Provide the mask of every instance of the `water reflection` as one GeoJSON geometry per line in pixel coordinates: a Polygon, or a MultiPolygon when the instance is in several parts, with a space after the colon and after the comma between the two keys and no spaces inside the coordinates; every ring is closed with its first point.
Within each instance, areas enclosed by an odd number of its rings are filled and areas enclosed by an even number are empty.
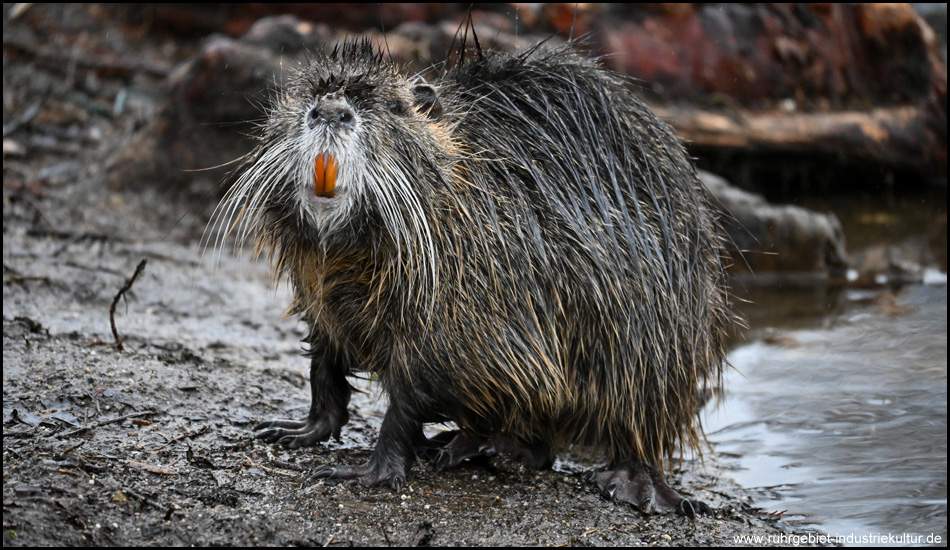
{"type": "Polygon", "coordinates": [[[887,299],[887,291],[755,290],[742,309],[754,328],[728,357],[735,369],[727,375],[727,397],[723,408],[709,413],[705,423],[716,451],[741,485],[757,490],[757,505],[768,511],[788,510],[784,521],[814,526],[829,534],[906,533],[947,536],[946,506],[947,412],[947,291],[945,274],[941,284],[908,287],[887,299]]]}

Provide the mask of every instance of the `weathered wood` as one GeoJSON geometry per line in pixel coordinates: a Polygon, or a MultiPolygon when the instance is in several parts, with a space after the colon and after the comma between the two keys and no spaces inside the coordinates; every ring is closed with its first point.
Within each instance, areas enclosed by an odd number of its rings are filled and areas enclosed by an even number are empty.
{"type": "Polygon", "coordinates": [[[743,150],[747,153],[778,152],[837,156],[848,162],[871,162],[927,174],[946,173],[946,146],[930,128],[932,116],[927,110],[912,105],[876,108],[866,111],[847,111],[812,113],[732,109],[726,112],[653,105],[657,114],[673,126],[679,136],[693,148],[743,150]]]}

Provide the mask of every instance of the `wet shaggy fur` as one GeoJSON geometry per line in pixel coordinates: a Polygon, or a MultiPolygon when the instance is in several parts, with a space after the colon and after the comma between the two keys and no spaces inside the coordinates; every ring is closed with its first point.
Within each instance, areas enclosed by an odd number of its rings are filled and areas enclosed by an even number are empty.
{"type": "Polygon", "coordinates": [[[568,448],[601,454],[614,466],[634,458],[664,468],[678,448],[698,448],[702,437],[697,418],[701,389],[720,379],[729,314],[716,223],[694,169],[671,130],[633,95],[628,80],[565,48],[539,47],[518,55],[487,52],[471,53],[428,85],[401,74],[366,42],[356,41],[315,57],[273,102],[258,148],[245,159],[240,178],[218,210],[217,223],[223,234],[233,228],[273,257],[277,275],[290,280],[295,296],[291,311],[310,323],[313,403],[308,421],[271,429],[293,447],[335,437],[346,420],[350,388],[344,377],[359,370],[374,373],[391,399],[371,464],[352,474],[367,484],[388,482],[397,486],[420,443],[423,423],[453,420],[468,440],[502,440],[546,458],[568,448]],[[314,156],[328,151],[340,161],[336,197],[315,202],[312,198],[314,156]]]}

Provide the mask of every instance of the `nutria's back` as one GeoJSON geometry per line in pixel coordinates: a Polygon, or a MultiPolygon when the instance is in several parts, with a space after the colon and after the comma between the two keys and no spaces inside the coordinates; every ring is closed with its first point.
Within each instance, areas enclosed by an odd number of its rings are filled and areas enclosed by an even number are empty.
{"type": "Polygon", "coordinates": [[[581,443],[603,449],[613,461],[635,454],[659,461],[673,452],[675,442],[695,447],[701,438],[694,424],[699,386],[719,378],[722,362],[724,333],[729,317],[715,221],[695,172],[675,136],[629,91],[629,82],[566,49],[540,50],[523,55],[487,54],[483,60],[465,61],[437,82],[444,118],[456,124],[452,137],[462,156],[455,167],[456,187],[444,195],[438,242],[441,287],[434,319],[456,322],[444,344],[434,343],[425,377],[439,380],[458,405],[448,416],[487,431],[497,430],[532,441],[556,436],[562,444],[581,443]]]}

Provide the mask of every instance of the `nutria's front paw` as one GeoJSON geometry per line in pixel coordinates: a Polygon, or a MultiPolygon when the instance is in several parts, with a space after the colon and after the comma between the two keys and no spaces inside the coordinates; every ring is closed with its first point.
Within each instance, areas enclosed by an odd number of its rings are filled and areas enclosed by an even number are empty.
{"type": "Polygon", "coordinates": [[[319,442],[327,441],[332,436],[339,441],[341,428],[346,423],[347,417],[336,418],[337,415],[322,415],[316,418],[312,415],[303,421],[285,420],[275,420],[262,422],[254,426],[255,437],[270,443],[277,443],[293,449],[315,445],[319,442]]]}
{"type": "Polygon", "coordinates": [[[712,508],[700,501],[687,499],[671,488],[656,469],[646,465],[639,461],[630,461],[620,465],[615,469],[591,474],[591,477],[606,496],[619,501],[632,504],[644,514],[663,513],[674,513],[692,518],[699,514],[713,515],[712,508]]]}
{"type": "Polygon", "coordinates": [[[325,478],[342,479],[356,481],[365,486],[369,487],[381,485],[389,485],[394,491],[401,491],[406,485],[406,466],[399,461],[387,460],[379,460],[374,456],[365,464],[358,466],[343,466],[335,467],[327,465],[320,466],[313,474],[312,478],[325,478]]]}

